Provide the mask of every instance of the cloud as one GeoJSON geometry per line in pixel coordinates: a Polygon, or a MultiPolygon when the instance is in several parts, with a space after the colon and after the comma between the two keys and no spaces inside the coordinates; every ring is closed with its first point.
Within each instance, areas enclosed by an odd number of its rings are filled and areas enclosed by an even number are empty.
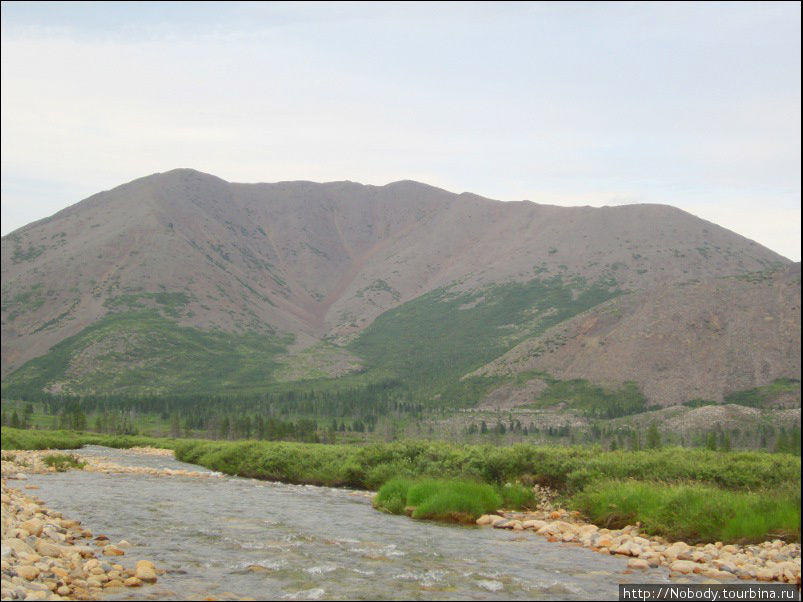
{"type": "Polygon", "coordinates": [[[752,237],[786,255],[799,258],[799,227],[790,226],[788,211],[800,203],[800,130],[799,27],[790,25],[791,8],[732,5],[726,10],[690,5],[670,9],[663,5],[608,5],[610,10],[579,11],[550,5],[459,6],[449,5],[360,9],[356,4],[318,11],[295,5],[237,5],[217,19],[202,12],[182,21],[180,3],[146,15],[131,4],[95,19],[57,16],[37,27],[37,15],[20,16],[4,6],[2,49],[2,210],[3,234],[96,192],[150,173],[185,165],[234,181],[351,180],[377,184],[408,178],[506,200],[528,199],[561,204],[611,204],[626,199],[674,204],[752,237]]]}

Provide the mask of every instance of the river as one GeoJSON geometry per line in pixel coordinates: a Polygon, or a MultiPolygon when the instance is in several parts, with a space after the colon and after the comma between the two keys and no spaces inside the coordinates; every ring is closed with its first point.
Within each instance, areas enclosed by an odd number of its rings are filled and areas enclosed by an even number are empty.
{"type": "MultiPolygon", "coordinates": [[[[29,476],[28,483],[41,487],[36,493],[49,507],[81,522],[95,534],[106,534],[114,543],[124,538],[133,545],[126,552],[126,566],[144,557],[167,571],[155,585],[108,594],[106,600],[159,599],[200,599],[210,595],[225,600],[248,596],[258,599],[410,599],[433,600],[469,599],[486,600],[527,599],[618,599],[618,583],[669,583],[666,567],[626,574],[626,558],[603,555],[583,548],[549,542],[533,533],[440,524],[384,514],[371,508],[369,499],[360,492],[321,487],[289,485],[228,476],[211,479],[72,471],[29,476]]],[[[150,456],[90,445],[77,452],[82,455],[103,456],[120,465],[206,470],[165,456],[150,456]]]]}

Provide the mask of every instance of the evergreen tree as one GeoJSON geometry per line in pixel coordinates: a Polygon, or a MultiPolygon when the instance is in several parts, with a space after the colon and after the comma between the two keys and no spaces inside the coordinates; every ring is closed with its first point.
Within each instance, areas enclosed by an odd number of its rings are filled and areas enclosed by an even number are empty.
{"type": "Polygon", "coordinates": [[[179,417],[178,413],[173,413],[171,419],[171,424],[170,431],[171,437],[177,438],[181,436],[181,426],[179,417]]]}
{"type": "Polygon", "coordinates": [[[656,423],[653,421],[650,426],[647,433],[646,438],[647,449],[659,449],[661,446],[661,438],[656,423]]]}
{"type": "Polygon", "coordinates": [[[787,440],[787,436],[786,432],[784,428],[782,428],[776,440],[774,452],[779,453],[788,453],[789,447],[787,440]]]}

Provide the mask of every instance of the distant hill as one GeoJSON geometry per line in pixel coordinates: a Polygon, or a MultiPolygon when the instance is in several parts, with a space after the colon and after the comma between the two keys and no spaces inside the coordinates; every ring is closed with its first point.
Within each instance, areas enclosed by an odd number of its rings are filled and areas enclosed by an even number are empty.
{"type": "Polygon", "coordinates": [[[88,198],[48,218],[25,226],[2,239],[2,370],[4,395],[43,393],[163,395],[201,391],[246,394],[302,386],[360,386],[390,378],[411,389],[411,394],[433,403],[472,404],[519,369],[549,372],[555,378],[583,378],[611,386],[635,380],[652,404],[662,404],[699,396],[719,400],[733,388],[749,388],[800,375],[800,279],[791,262],[754,242],[680,210],[664,205],[565,208],[525,202],[502,202],[407,181],[372,187],[351,182],[236,184],[187,168],[145,177],[88,198]],[[567,341],[531,362],[526,354],[559,331],[567,341]]]}

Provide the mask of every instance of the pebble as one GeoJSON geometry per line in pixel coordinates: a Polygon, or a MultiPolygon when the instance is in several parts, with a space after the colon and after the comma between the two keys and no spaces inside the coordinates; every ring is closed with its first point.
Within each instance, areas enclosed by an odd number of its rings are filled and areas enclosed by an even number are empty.
{"type": "Polygon", "coordinates": [[[602,528],[583,522],[578,514],[558,509],[547,508],[534,512],[500,512],[478,518],[476,524],[506,529],[530,530],[552,542],[572,542],[605,554],[614,554],[628,557],[627,568],[645,570],[662,566],[669,569],[671,577],[684,579],[683,575],[697,574],[716,581],[741,579],[747,580],[771,581],[801,585],[801,548],[799,543],[788,544],[780,540],[769,541],[756,545],[744,546],[720,542],[693,545],[680,541],[670,543],[660,537],[648,537],[640,534],[638,524],[615,530],[602,528]]]}
{"type": "MultiPolygon", "coordinates": [[[[54,471],[43,463],[41,458],[50,451],[14,451],[15,461],[3,460],[0,500],[2,504],[2,544],[2,599],[33,600],[45,599],[62,600],[98,600],[105,589],[142,586],[144,579],[134,574],[141,570],[149,583],[155,583],[159,570],[148,560],[139,560],[136,569],[127,569],[104,557],[125,555],[122,548],[131,546],[124,540],[112,546],[106,536],[99,536],[95,544],[104,543],[103,547],[94,548],[87,545],[93,534],[81,526],[80,521],[64,518],[61,513],[48,509],[41,500],[26,492],[9,486],[9,480],[25,480],[26,474],[19,472],[22,467],[28,473],[42,474],[54,471]],[[96,554],[102,552],[100,559],[96,554]]],[[[93,460],[86,458],[89,467],[93,460]]]]}

